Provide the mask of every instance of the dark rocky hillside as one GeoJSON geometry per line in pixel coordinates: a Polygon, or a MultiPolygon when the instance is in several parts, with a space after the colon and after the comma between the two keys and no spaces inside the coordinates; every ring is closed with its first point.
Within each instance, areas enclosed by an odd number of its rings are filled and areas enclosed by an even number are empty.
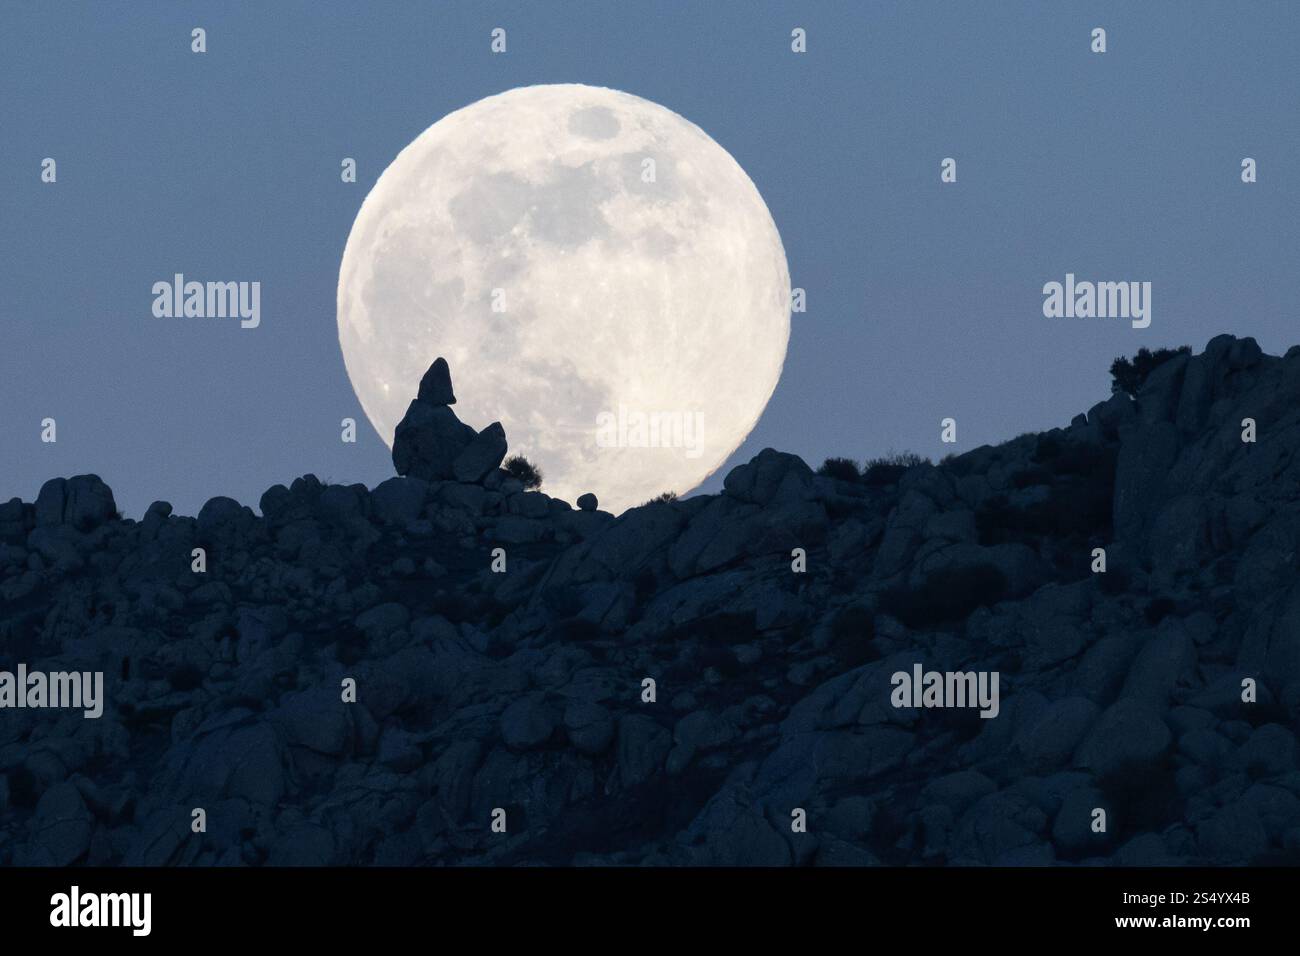
{"type": "Polygon", "coordinates": [[[68,710],[0,709],[0,864],[856,864],[1265,863],[1300,859],[1300,775],[1295,734],[1300,711],[1300,350],[1264,356],[1253,340],[1219,336],[1199,355],[1178,354],[1152,370],[1134,400],[1119,392],[1064,427],[928,464],[839,478],[817,475],[799,458],[768,449],[727,476],[723,494],[652,503],[616,517],[530,492],[499,468],[507,446],[499,425],[476,434],[456,419],[447,369],[432,368],[397,435],[398,476],[373,489],[300,478],[263,494],[258,513],[228,498],[214,498],[192,519],[159,502],[139,521],[118,519],[111,491],[93,475],[48,481],[35,501],[0,504],[0,669],[103,671],[106,704],[99,720],[68,710]],[[891,674],[925,670],[998,672],[1000,710],[893,707],[891,674]],[[193,809],[204,808],[207,832],[192,832],[193,809]],[[1257,442],[1242,441],[1245,418],[1256,422],[1257,442]],[[206,572],[192,571],[194,548],[205,550],[206,572]],[[1093,571],[1095,548],[1105,549],[1106,572],[1093,571]]]}

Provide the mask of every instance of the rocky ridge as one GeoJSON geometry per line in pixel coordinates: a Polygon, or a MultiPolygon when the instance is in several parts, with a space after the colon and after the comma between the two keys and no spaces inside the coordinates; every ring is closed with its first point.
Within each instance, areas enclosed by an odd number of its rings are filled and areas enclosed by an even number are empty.
{"type": "Polygon", "coordinates": [[[1118,393],[1062,427],[913,468],[875,468],[858,482],[816,474],[800,458],[768,449],[727,475],[722,494],[651,503],[616,516],[528,491],[499,467],[507,449],[499,424],[477,432],[457,420],[447,364],[431,368],[395,437],[395,477],[372,489],[303,477],[262,495],[261,511],[217,497],[190,518],[157,501],[140,521],[118,519],[111,491],[94,475],[47,481],[34,502],[0,503],[0,667],[104,672],[104,717],[65,711],[0,710],[0,864],[1084,864],[1224,864],[1295,861],[1300,845],[1300,778],[1295,734],[1300,708],[1300,349],[1269,357],[1252,340],[1223,336],[1152,371],[1135,400],[1118,393]],[[927,670],[999,673],[1000,713],[892,707],[890,675],[921,663],[927,670]],[[192,809],[202,807],[208,830],[191,832],[192,809]],[[1242,442],[1245,418],[1257,423],[1258,441],[1242,442]],[[1095,808],[1107,812],[1106,832],[1091,829],[1095,808]],[[506,811],[506,833],[491,829],[496,809],[506,811]],[[356,703],[342,700],[344,680],[355,680],[356,703]]]}

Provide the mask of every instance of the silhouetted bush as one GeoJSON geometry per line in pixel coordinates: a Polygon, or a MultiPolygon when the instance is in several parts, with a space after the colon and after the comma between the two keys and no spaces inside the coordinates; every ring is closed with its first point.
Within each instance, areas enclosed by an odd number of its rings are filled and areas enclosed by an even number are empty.
{"type": "Polygon", "coordinates": [[[642,506],[657,503],[670,503],[677,500],[677,493],[673,491],[666,491],[644,502],[642,506]]]}
{"type": "Polygon", "coordinates": [[[897,587],[882,594],[881,608],[909,627],[922,628],[963,620],[978,607],[994,604],[1004,596],[1007,590],[1007,581],[1003,573],[991,564],[979,564],[965,567],[945,568],[931,573],[920,586],[914,589],[897,587]]]}
{"type": "Polygon", "coordinates": [[[884,456],[867,460],[863,470],[863,477],[868,485],[886,485],[896,483],[906,471],[919,465],[929,463],[929,460],[911,452],[897,453],[892,452],[884,456]]]}
{"type": "Polygon", "coordinates": [[[522,482],[526,490],[538,489],[542,485],[543,475],[541,469],[530,462],[523,455],[514,455],[505,460],[502,467],[513,477],[522,482]]]}
{"type": "Polygon", "coordinates": [[[843,481],[856,482],[861,479],[861,473],[857,464],[851,459],[839,457],[832,457],[826,459],[818,469],[817,474],[843,481]]]}
{"type": "Polygon", "coordinates": [[[1135,396],[1142,385],[1154,369],[1179,355],[1192,353],[1190,347],[1185,345],[1173,349],[1163,348],[1152,351],[1144,347],[1140,349],[1132,359],[1121,356],[1115,359],[1110,369],[1114,389],[1135,396]]]}
{"type": "Polygon", "coordinates": [[[922,464],[929,463],[929,459],[912,452],[897,453],[892,451],[883,456],[868,460],[865,465],[866,469],[879,465],[900,466],[906,468],[914,467],[922,464]]]}
{"type": "Polygon", "coordinates": [[[907,470],[905,466],[880,464],[869,467],[864,474],[864,480],[868,485],[879,486],[895,484],[907,470]]]}

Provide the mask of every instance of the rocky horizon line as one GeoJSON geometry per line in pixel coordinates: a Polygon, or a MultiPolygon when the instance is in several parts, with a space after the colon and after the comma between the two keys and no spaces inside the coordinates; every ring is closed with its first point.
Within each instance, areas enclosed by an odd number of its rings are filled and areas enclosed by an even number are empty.
{"type": "MultiPolygon", "coordinates": [[[[499,489],[502,481],[514,481],[513,476],[498,469],[507,451],[507,437],[500,423],[495,421],[479,432],[460,422],[448,406],[456,404],[448,362],[439,356],[422,378],[417,395],[396,431],[392,455],[399,476],[409,476],[429,480],[456,480],[464,483],[483,484],[491,490],[499,489]],[[459,470],[454,467],[452,458],[469,448],[459,470]],[[436,458],[448,456],[444,467],[433,463],[436,458]],[[499,458],[492,457],[499,446],[501,453],[499,458]]],[[[1061,426],[1055,426],[1039,431],[1028,431],[994,445],[984,444],[963,452],[950,453],[937,462],[918,455],[916,464],[942,468],[953,460],[986,448],[996,448],[1025,435],[1054,431],[1061,426]]],[[[1291,346],[1283,356],[1268,355],[1259,350],[1254,338],[1223,333],[1212,338],[1206,347],[1207,352],[1219,340],[1250,343],[1247,347],[1267,358],[1287,358],[1300,350],[1300,344],[1291,346]]],[[[97,483],[106,487],[111,501],[111,488],[96,472],[47,479],[33,501],[33,505],[48,485],[62,481],[97,483]]],[[[340,482],[322,481],[314,474],[306,473],[294,479],[325,486],[336,485],[369,491],[376,490],[362,482],[340,482]]],[[[153,502],[138,520],[124,516],[113,506],[114,518],[124,521],[140,521],[153,512],[165,511],[167,515],[173,515],[170,503],[161,499],[153,502]]],[[[257,517],[265,517],[263,500],[287,487],[282,482],[269,487],[259,500],[257,517]]],[[[231,501],[242,507],[252,507],[226,495],[215,495],[206,501],[204,507],[220,501],[222,509],[231,501]]],[[[680,499],[717,495],[724,492],[692,492],[681,494],[680,499]]],[[[891,450],[874,459],[913,457],[910,452],[896,453],[891,450]]],[[[589,496],[599,500],[593,491],[564,504],[580,507],[581,500],[589,496]]],[[[12,496],[3,507],[26,502],[19,496],[12,496]]],[[[662,499],[652,499],[618,513],[622,514],[662,499]]],[[[1089,417],[1107,402],[1101,401],[1082,416],[1089,417]]],[[[787,454],[769,446],[759,451],[787,454]]],[[[1123,392],[1113,383],[1112,397],[1123,392]]],[[[855,460],[829,456],[827,460],[855,460]]],[[[102,489],[88,493],[103,496],[102,489]]],[[[175,513],[175,517],[199,517],[175,513]]],[[[544,482],[537,490],[545,494],[544,482]]],[[[873,457],[862,459],[869,464],[873,457]]]]}

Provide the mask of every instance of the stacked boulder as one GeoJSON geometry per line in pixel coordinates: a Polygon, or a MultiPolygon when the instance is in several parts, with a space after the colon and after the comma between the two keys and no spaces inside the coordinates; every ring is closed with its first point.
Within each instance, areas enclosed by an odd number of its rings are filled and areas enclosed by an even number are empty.
{"type": "Polygon", "coordinates": [[[501,422],[494,422],[477,434],[471,426],[460,421],[450,406],[456,403],[448,363],[439,356],[422,378],[418,392],[395,431],[392,453],[393,463],[398,474],[428,481],[453,480],[470,483],[480,482],[499,467],[507,451],[506,437],[501,422]]]}

